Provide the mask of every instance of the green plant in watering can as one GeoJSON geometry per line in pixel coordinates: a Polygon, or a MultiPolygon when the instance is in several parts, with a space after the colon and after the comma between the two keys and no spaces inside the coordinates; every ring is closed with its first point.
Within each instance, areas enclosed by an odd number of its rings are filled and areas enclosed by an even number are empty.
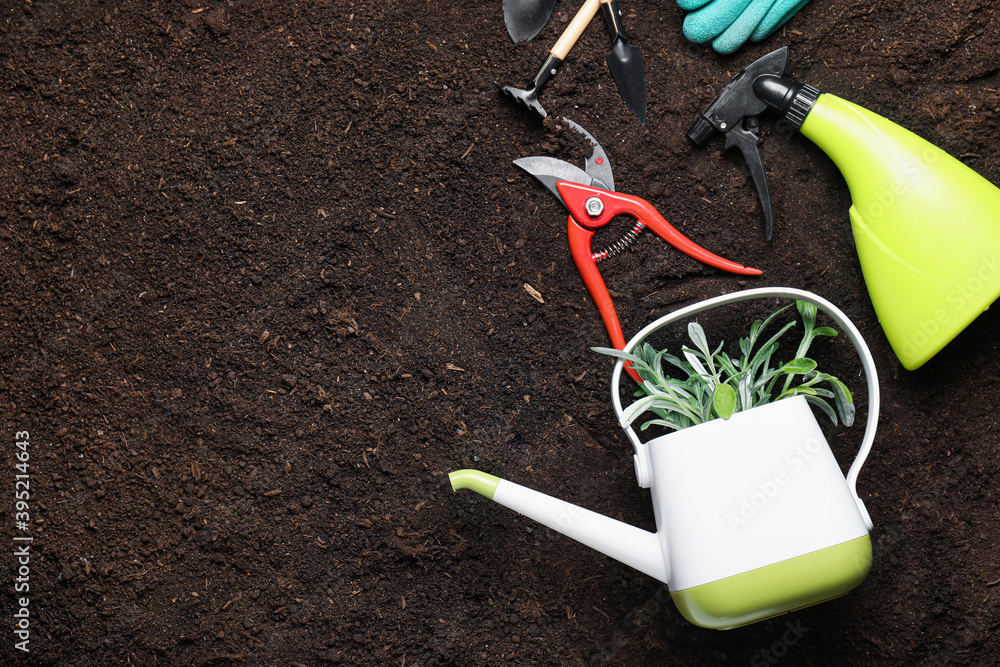
{"type": "Polygon", "coordinates": [[[733,414],[785,398],[800,395],[821,411],[837,426],[838,420],[849,427],[854,421],[855,409],[851,393],[844,383],[832,375],[817,370],[817,363],[806,356],[815,339],[824,336],[837,336],[837,331],[830,327],[816,326],[817,307],[804,301],[796,301],[796,306],[803,322],[803,333],[793,359],[787,362],[774,361],[779,341],[796,323],[795,319],[786,323],[766,340],[763,333],[791,304],[778,309],[764,319],[753,321],[748,337],[739,339],[740,356],[732,357],[723,350],[723,342],[712,350],[703,327],[697,322],[688,323],[688,334],[695,347],[683,346],[679,357],[645,343],[630,354],[613,348],[596,347],[592,350],[629,361],[643,381],[635,395],[638,399],[624,411],[622,426],[630,426],[642,413],[651,412],[658,416],[642,424],[643,431],[653,425],[679,430],[718,418],[729,419],[733,414]]]}

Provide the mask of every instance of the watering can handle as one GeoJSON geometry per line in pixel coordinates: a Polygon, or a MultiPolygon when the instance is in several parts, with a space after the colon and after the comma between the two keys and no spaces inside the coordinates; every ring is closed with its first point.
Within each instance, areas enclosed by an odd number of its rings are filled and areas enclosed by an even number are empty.
{"type": "MultiPolygon", "coordinates": [[[[783,298],[807,301],[823,311],[845,332],[859,354],[866,377],[869,403],[866,430],[859,451],[846,476],[846,482],[870,531],[872,523],[865,507],[856,490],[856,484],[859,473],[869,454],[874,441],[880,406],[880,393],[874,360],[868,347],[858,330],[846,315],[830,302],[813,293],[795,288],[771,287],[739,291],[705,300],[670,313],[652,322],[636,334],[624,347],[624,351],[630,352],[649,335],[667,325],[695,314],[720,306],[747,300],[762,298],[783,298]]],[[[648,488],[650,484],[650,465],[646,444],[641,442],[630,425],[623,428],[635,448],[635,459],[637,478],[641,487],[648,488]]],[[[624,360],[619,359],[614,366],[611,384],[612,401],[619,421],[623,414],[619,389],[624,360]]]]}

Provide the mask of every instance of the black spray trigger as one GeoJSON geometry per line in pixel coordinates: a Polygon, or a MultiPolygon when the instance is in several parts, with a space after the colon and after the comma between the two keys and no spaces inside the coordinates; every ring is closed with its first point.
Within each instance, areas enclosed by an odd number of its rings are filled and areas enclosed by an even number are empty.
{"type": "Polygon", "coordinates": [[[773,213],[765,169],[759,147],[761,139],[758,133],[759,127],[759,120],[756,116],[746,118],[740,123],[726,132],[725,149],[735,147],[739,149],[748,167],[760,201],[765,218],[765,241],[771,241],[773,236],[773,213]]]}
{"type": "Polygon", "coordinates": [[[763,56],[738,73],[720,92],[697,118],[687,133],[688,139],[698,146],[703,146],[716,134],[724,134],[726,149],[735,147],[740,150],[746,162],[759,197],[765,217],[765,237],[769,242],[773,235],[773,214],[766,174],[759,148],[760,141],[758,116],[771,106],[759,97],[754,85],[759,79],[768,78],[780,79],[784,74],[789,58],[789,48],[785,46],[763,56]]]}
{"type": "Polygon", "coordinates": [[[789,58],[789,48],[785,46],[763,56],[749,65],[735,76],[712,101],[698,117],[687,134],[688,138],[700,146],[707,142],[715,132],[726,133],[738,127],[743,119],[752,116],[759,116],[769,106],[756,95],[753,83],[761,76],[783,77],[789,58]]]}

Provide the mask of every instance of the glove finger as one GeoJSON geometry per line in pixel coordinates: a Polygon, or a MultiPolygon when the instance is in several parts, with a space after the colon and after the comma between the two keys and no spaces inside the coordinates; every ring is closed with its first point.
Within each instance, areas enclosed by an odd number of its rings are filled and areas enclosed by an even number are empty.
{"type": "Polygon", "coordinates": [[[778,0],[771,8],[767,14],[759,23],[751,36],[751,40],[755,42],[762,41],[787,22],[790,18],[807,4],[811,0],[778,0]]]}
{"type": "Polygon", "coordinates": [[[683,33],[690,40],[697,43],[707,42],[721,33],[747,8],[752,0],[714,0],[710,4],[688,15],[685,19],[683,25],[683,33]]]}
{"type": "Polygon", "coordinates": [[[773,4],[773,0],[753,0],[747,8],[734,20],[730,26],[713,41],[712,45],[715,50],[722,54],[731,54],[746,42],[773,4]]]}
{"type": "Polygon", "coordinates": [[[686,11],[691,11],[699,8],[707,4],[713,0],[677,0],[677,3],[680,8],[686,11]]]}

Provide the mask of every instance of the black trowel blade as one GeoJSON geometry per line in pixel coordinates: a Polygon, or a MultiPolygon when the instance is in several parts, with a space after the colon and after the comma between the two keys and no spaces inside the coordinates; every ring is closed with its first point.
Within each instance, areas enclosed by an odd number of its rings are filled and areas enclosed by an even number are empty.
{"type": "Polygon", "coordinates": [[[503,4],[504,18],[509,34],[515,43],[532,39],[542,30],[549,20],[555,4],[555,0],[504,0],[503,4]]]}
{"type": "Polygon", "coordinates": [[[618,88],[619,94],[628,107],[636,116],[641,123],[645,122],[647,103],[647,93],[641,49],[620,38],[615,41],[611,52],[607,55],[607,63],[618,88]]]}

